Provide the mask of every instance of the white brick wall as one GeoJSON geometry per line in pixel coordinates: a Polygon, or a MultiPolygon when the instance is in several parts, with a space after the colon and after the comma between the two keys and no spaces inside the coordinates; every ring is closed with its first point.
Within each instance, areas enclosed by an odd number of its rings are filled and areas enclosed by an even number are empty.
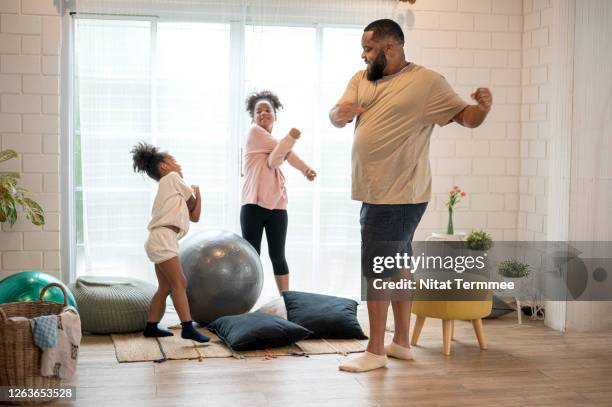
{"type": "Polygon", "coordinates": [[[546,178],[548,173],[547,150],[550,90],[550,77],[553,45],[550,36],[550,27],[553,21],[554,11],[549,0],[460,0],[443,2],[418,2],[414,38],[421,43],[412,46],[424,60],[420,62],[444,75],[466,101],[475,86],[489,86],[493,91],[495,103],[487,122],[480,128],[468,131],[455,129],[450,126],[436,131],[432,143],[435,203],[429,210],[437,213],[429,215],[416,238],[425,236],[434,230],[443,230],[446,222],[444,203],[448,187],[457,183],[471,195],[461,204],[455,223],[457,229],[479,227],[488,228],[497,238],[512,239],[533,239],[546,237],[546,178]],[[475,215],[461,217],[462,210],[475,215]]]}
{"type": "MultiPolygon", "coordinates": [[[[27,94],[30,93],[48,95],[59,95],[59,76],[55,75],[23,75],[23,93],[27,94]]],[[[58,98],[55,99],[59,100],[58,98]]]]}
{"type": "Polygon", "coordinates": [[[461,32],[457,34],[458,42],[458,47],[462,49],[491,49],[491,33],[479,32],[461,32]]]}
{"type": "Polygon", "coordinates": [[[491,14],[491,0],[459,0],[458,5],[458,10],[462,12],[479,13],[491,14]]]}
{"type": "Polygon", "coordinates": [[[22,54],[40,54],[42,43],[40,36],[36,36],[21,36],[21,43],[22,45],[21,50],[22,54]]]}
{"type": "Polygon", "coordinates": [[[524,113],[521,118],[522,132],[521,159],[521,184],[519,200],[519,211],[518,238],[522,240],[536,240],[545,238],[547,190],[546,186],[547,160],[547,149],[550,91],[549,86],[549,75],[552,58],[552,45],[550,41],[550,27],[552,23],[553,9],[548,0],[524,0],[524,31],[522,35],[523,51],[523,67],[525,71],[522,78],[523,94],[522,100],[524,113]]]}
{"type": "Polygon", "coordinates": [[[0,18],[0,23],[3,33],[28,34],[40,34],[42,29],[40,16],[25,15],[19,14],[2,14],[0,18]]]}
{"type": "Polygon", "coordinates": [[[3,73],[30,74],[39,73],[41,70],[41,57],[34,55],[2,55],[1,60],[0,68],[3,73]]]}
{"type": "Polygon", "coordinates": [[[494,32],[500,31],[504,32],[508,31],[509,25],[509,17],[505,15],[493,15],[485,14],[483,15],[475,15],[475,31],[494,32]]]}
{"type": "Polygon", "coordinates": [[[54,6],[52,1],[44,0],[22,0],[22,14],[48,15],[55,16],[57,15],[57,11],[54,6]]]}
{"type": "Polygon", "coordinates": [[[20,185],[29,189],[34,199],[41,204],[46,211],[47,222],[44,227],[35,227],[23,217],[11,228],[4,224],[0,233],[0,279],[16,272],[28,269],[40,270],[59,276],[60,259],[59,246],[60,199],[59,190],[59,75],[60,19],[53,4],[53,0],[0,0],[0,148],[14,148],[21,156],[9,165],[0,166],[0,170],[15,170],[21,173],[20,185]]]}
{"type": "Polygon", "coordinates": [[[1,96],[0,105],[3,112],[12,113],[41,113],[41,95],[23,95],[5,94],[1,96]]]}
{"type": "MultiPolygon", "coordinates": [[[[521,123],[523,48],[523,0],[478,0],[432,1],[419,1],[412,7],[415,11],[415,26],[408,37],[409,49],[417,51],[408,57],[432,69],[444,75],[460,96],[471,103],[470,94],[478,87],[490,87],[494,97],[494,108],[485,124],[473,131],[454,124],[435,130],[431,145],[434,196],[415,238],[423,238],[433,231],[443,231],[447,221],[447,212],[444,206],[449,189],[456,184],[469,193],[456,210],[455,226],[457,230],[487,229],[498,239],[515,239],[517,235],[518,213],[520,204],[519,187],[521,140],[521,123]]],[[[536,54],[533,66],[538,67],[540,54],[536,54]]],[[[529,96],[537,105],[539,94],[529,96]]],[[[543,75],[538,71],[533,71],[538,79],[543,75]]],[[[541,108],[535,108],[534,114],[541,114],[541,108]]],[[[539,34],[538,41],[542,40],[547,34],[539,34]]],[[[538,155],[542,146],[537,146],[538,155]]]]}

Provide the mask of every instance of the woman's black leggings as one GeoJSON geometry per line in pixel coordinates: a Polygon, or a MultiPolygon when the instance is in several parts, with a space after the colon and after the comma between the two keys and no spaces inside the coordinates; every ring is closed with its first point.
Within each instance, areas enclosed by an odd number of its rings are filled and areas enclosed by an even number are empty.
{"type": "Polygon", "coordinates": [[[278,209],[270,210],[259,206],[255,204],[247,204],[242,206],[240,216],[240,220],[243,238],[249,242],[256,250],[260,255],[261,242],[264,228],[265,230],[268,244],[269,254],[275,275],[287,275],[289,271],[285,255],[285,246],[288,222],[287,210],[278,209]]]}

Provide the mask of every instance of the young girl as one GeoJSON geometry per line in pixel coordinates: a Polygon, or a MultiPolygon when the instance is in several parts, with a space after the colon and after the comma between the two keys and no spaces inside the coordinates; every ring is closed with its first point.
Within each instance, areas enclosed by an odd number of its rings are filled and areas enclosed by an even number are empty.
{"type": "Polygon", "coordinates": [[[278,142],[271,134],[276,117],[276,112],[283,107],[277,96],[270,91],[264,91],[252,94],[246,101],[247,109],[254,123],[247,137],[244,160],[244,181],[242,193],[242,205],[240,217],[242,235],[259,253],[264,228],[266,232],[270,256],[277,286],[280,293],[289,289],[288,266],[285,257],[285,245],[288,222],[287,209],[287,193],[285,187],[285,179],[279,166],[286,160],[291,165],[302,172],[310,182],[316,178],[316,172],[303,162],[291,149],[300,137],[300,131],[292,128],[288,134],[278,142]]]}
{"type": "Polygon", "coordinates": [[[148,257],[155,265],[155,270],[158,282],[158,288],[151,301],[147,324],[144,330],[144,337],[156,337],[173,336],[171,332],[158,328],[158,324],[164,314],[166,299],[170,294],[181,322],[182,328],[181,337],[199,342],[206,342],[210,339],[196,331],[192,322],[186,292],[186,282],[178,257],[179,251],[178,240],[186,234],[189,228],[189,221],[198,222],[201,210],[201,197],[198,185],[188,186],[183,180],[181,167],[171,155],[166,152],[160,152],[157,147],[141,142],[133,147],[131,151],[134,171],[146,173],[150,177],[159,182],[158,191],[154,201],[151,220],[148,226],[149,236],[145,244],[145,249],[148,257]]]}

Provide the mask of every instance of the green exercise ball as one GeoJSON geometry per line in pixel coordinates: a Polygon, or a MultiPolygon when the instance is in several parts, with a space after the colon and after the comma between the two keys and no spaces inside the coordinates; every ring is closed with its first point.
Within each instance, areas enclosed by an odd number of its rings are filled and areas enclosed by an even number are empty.
{"type": "MultiPolygon", "coordinates": [[[[76,307],[76,302],[73,295],[66,285],[54,276],[38,271],[24,271],[12,275],[0,281],[0,304],[12,302],[35,301],[40,299],[41,290],[50,283],[56,283],[64,287],[68,296],[68,304],[76,307]]],[[[51,301],[64,304],[64,296],[60,288],[53,286],[48,289],[45,294],[43,299],[47,301],[51,301]]]]}

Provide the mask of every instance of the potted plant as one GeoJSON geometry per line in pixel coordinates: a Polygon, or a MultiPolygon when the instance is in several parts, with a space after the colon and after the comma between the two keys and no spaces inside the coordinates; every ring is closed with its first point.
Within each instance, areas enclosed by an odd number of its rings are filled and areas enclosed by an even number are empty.
{"type": "Polygon", "coordinates": [[[480,262],[484,263],[484,268],[477,268],[472,271],[486,274],[491,278],[489,261],[487,251],[492,247],[493,243],[491,235],[483,230],[472,230],[467,236],[463,244],[463,252],[468,256],[475,259],[478,258],[480,262]]]}
{"type": "Polygon", "coordinates": [[[491,248],[493,243],[492,239],[490,234],[483,230],[472,230],[465,240],[466,247],[471,250],[485,251],[491,248]]]}
{"type": "Polygon", "coordinates": [[[514,259],[510,259],[501,262],[498,266],[498,270],[499,274],[505,278],[513,279],[526,277],[530,275],[531,270],[529,265],[525,263],[520,262],[514,259]]]}
{"type": "MultiPolygon", "coordinates": [[[[40,205],[28,196],[29,191],[22,187],[18,186],[18,182],[19,174],[14,172],[0,172],[0,223],[7,223],[11,226],[16,222],[18,214],[18,207],[21,207],[23,213],[32,224],[39,226],[45,224],[44,212],[40,205]]],[[[0,163],[4,162],[17,157],[17,153],[13,150],[9,149],[0,151],[0,163]]]]}
{"type": "Polygon", "coordinates": [[[504,294],[514,297],[516,304],[518,323],[521,324],[521,316],[522,312],[521,299],[528,298],[527,291],[528,287],[525,285],[527,276],[528,278],[531,274],[531,269],[530,265],[519,261],[515,259],[509,259],[501,262],[498,266],[498,272],[505,281],[514,283],[514,289],[505,290],[504,294]]]}
{"type": "Polygon", "coordinates": [[[523,284],[526,279],[531,273],[531,267],[527,264],[514,259],[508,259],[498,264],[498,272],[505,281],[514,283],[514,290],[510,290],[515,297],[524,296],[524,289],[523,284]]]}

